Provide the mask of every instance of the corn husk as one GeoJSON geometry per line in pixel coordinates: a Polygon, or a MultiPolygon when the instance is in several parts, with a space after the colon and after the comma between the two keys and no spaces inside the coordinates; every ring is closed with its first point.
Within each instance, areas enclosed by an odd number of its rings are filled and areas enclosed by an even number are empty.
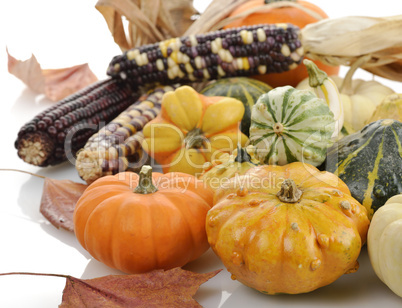
{"type": "Polygon", "coordinates": [[[283,7],[293,7],[303,11],[313,17],[317,20],[321,20],[323,17],[316,12],[303,6],[300,4],[293,1],[284,1],[274,2],[266,4],[262,1],[262,4],[235,16],[229,17],[233,10],[244,3],[250,0],[213,0],[210,4],[199,18],[188,29],[185,34],[187,35],[200,33],[204,33],[221,29],[221,28],[230,23],[237,20],[248,16],[256,12],[262,12],[260,11],[268,12],[269,10],[276,9],[283,7]]]}
{"type": "Polygon", "coordinates": [[[381,17],[352,16],[333,19],[325,19],[313,24],[308,25],[301,30],[301,40],[305,51],[305,55],[313,59],[317,59],[324,63],[331,65],[341,65],[350,66],[364,56],[365,61],[362,61],[361,68],[374,74],[391,80],[402,81],[402,36],[400,35],[402,27],[402,15],[397,16],[381,17]]]}
{"type": "Polygon", "coordinates": [[[185,31],[193,22],[192,18],[197,12],[193,6],[193,0],[171,0],[167,1],[159,0],[100,0],[96,3],[95,7],[103,16],[113,37],[115,42],[120,48],[123,51],[146,44],[149,44],[175,37],[182,36],[185,31]]]}

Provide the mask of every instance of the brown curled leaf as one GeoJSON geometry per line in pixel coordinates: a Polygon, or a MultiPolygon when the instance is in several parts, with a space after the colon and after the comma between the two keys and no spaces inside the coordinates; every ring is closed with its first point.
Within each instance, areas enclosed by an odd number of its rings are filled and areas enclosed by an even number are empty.
{"type": "Polygon", "coordinates": [[[22,61],[17,59],[10,55],[7,50],[8,58],[8,71],[13,75],[22,81],[31,89],[44,95],[52,101],[58,101],[67,96],[76,92],[82,88],[91,84],[98,80],[94,73],[89,68],[88,64],[83,64],[61,69],[51,69],[43,70],[40,65],[35,56],[33,55],[29,59],[22,61]]]}
{"type": "Polygon", "coordinates": [[[168,270],[156,270],[148,273],[128,275],[110,275],[98,278],[83,280],[68,276],[66,280],[66,285],[63,293],[62,302],[60,308],[92,308],[108,307],[121,308],[125,307],[152,308],[169,307],[173,308],[202,307],[193,297],[201,285],[219,273],[222,270],[218,270],[208,273],[200,274],[178,268],[168,270]]]}
{"type": "Polygon", "coordinates": [[[76,203],[86,188],[87,185],[67,180],[58,180],[47,178],[45,178],[40,207],[40,211],[44,217],[56,227],[65,229],[72,232],[74,230],[73,221],[73,214],[76,203]]]}

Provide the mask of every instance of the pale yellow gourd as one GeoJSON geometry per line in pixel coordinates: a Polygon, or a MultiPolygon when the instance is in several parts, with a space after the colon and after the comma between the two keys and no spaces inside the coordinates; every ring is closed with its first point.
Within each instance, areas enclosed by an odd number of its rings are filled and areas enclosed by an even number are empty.
{"type": "Polygon", "coordinates": [[[390,198],[387,202],[374,213],[368,232],[367,245],[370,261],[377,276],[398,296],[402,297],[402,235],[402,193],[390,198]]]}
{"type": "MultiPolygon", "coordinates": [[[[358,131],[364,127],[368,122],[376,108],[384,99],[387,96],[395,92],[395,91],[379,82],[374,80],[352,79],[355,72],[366,59],[362,57],[353,64],[344,78],[337,76],[330,76],[337,86],[340,92],[343,105],[344,119],[344,126],[349,134],[358,131]]],[[[299,83],[296,88],[301,89],[311,89],[309,85],[308,79],[305,79],[299,83]]]]}
{"type": "Polygon", "coordinates": [[[385,97],[385,98],[376,108],[374,112],[368,122],[369,123],[382,119],[393,119],[398,121],[402,121],[402,93],[394,93],[385,97]]]}

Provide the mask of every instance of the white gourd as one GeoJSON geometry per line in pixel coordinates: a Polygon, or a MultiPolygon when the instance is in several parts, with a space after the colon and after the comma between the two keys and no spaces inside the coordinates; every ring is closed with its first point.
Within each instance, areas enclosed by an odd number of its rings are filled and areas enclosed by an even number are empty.
{"type": "Polygon", "coordinates": [[[402,297],[402,209],[402,193],[391,198],[381,207],[374,213],[368,232],[367,245],[370,261],[377,276],[398,296],[402,297]]]}

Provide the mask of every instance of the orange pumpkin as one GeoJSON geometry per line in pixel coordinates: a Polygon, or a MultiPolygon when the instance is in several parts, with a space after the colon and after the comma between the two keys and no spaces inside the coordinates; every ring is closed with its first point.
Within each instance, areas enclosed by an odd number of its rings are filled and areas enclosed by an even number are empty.
{"type": "MultiPolygon", "coordinates": [[[[302,29],[307,25],[318,21],[323,18],[328,18],[328,15],[319,7],[307,1],[293,0],[297,4],[301,5],[304,9],[312,11],[312,15],[300,8],[292,6],[288,6],[273,8],[263,8],[246,16],[235,20],[224,27],[225,29],[243,26],[268,23],[291,23],[302,29]]],[[[307,69],[302,65],[299,65],[298,67],[290,71],[279,73],[272,73],[264,75],[252,76],[257,79],[266,83],[273,87],[288,85],[296,87],[299,82],[308,77],[307,69]]],[[[250,0],[238,6],[228,17],[234,17],[248,11],[272,2],[278,2],[280,1],[258,0],[250,0]]],[[[329,75],[337,75],[339,72],[339,67],[326,65],[319,61],[314,60],[315,64],[329,75]]]]}
{"type": "Polygon", "coordinates": [[[213,250],[219,257],[234,279],[261,292],[269,294],[285,293],[294,294],[308,292],[331,283],[344,274],[357,270],[357,260],[362,246],[366,240],[369,223],[366,209],[350,195],[348,187],[334,174],[327,172],[321,172],[313,166],[299,162],[295,162],[284,166],[270,165],[258,166],[248,170],[243,176],[232,178],[226,187],[222,187],[215,193],[216,203],[207,214],[206,228],[209,242],[213,250]]]}
{"type": "Polygon", "coordinates": [[[206,215],[212,204],[213,192],[193,176],[182,173],[175,173],[163,174],[155,172],[148,166],[144,166],[140,172],[140,176],[131,172],[124,172],[114,175],[102,177],[91,184],[85,191],[77,203],[74,213],[74,228],[76,236],[79,242],[94,258],[107,265],[127,273],[139,273],[146,272],[156,269],[170,269],[176,267],[180,267],[197,258],[209,248],[205,228],[205,221],[206,215]]]}

